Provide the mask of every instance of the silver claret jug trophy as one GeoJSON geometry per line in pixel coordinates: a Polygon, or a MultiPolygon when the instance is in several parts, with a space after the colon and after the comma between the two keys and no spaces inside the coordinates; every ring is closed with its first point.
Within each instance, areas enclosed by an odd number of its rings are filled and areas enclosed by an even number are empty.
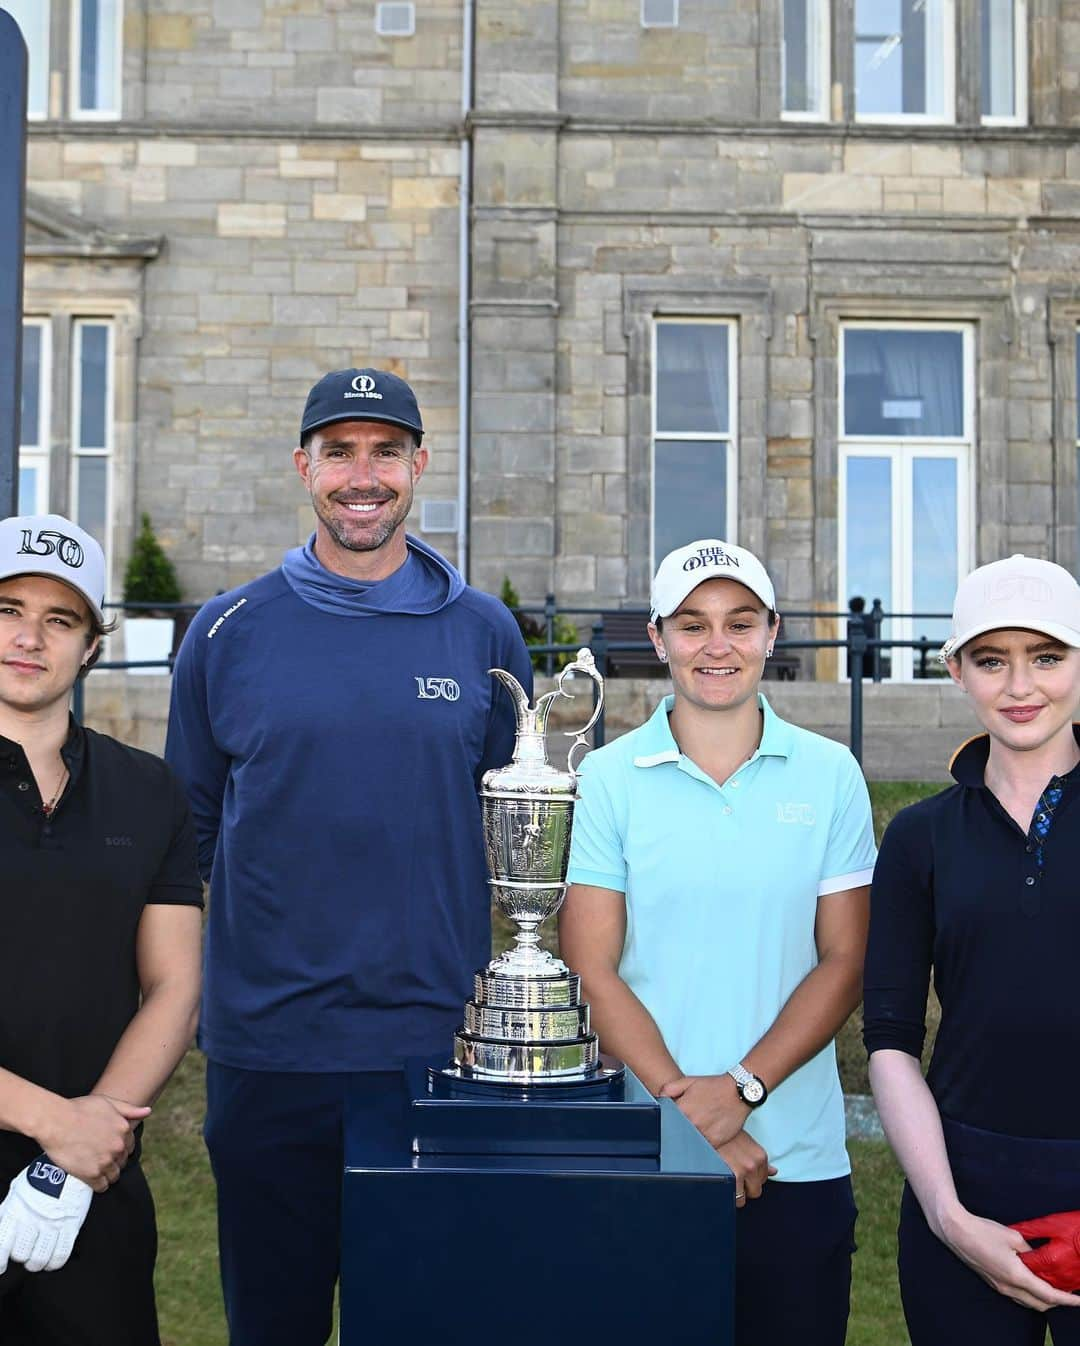
{"type": "Polygon", "coordinates": [[[623,1067],[599,1055],[597,1036],[590,1029],[589,1007],[580,999],[580,977],[540,945],[539,926],[558,911],[564,898],[577,779],[573,758],[602,712],[605,684],[589,648],[582,648],[557,677],[555,688],[531,705],[521,684],[505,669],[490,670],[512,697],[516,711],[516,740],[511,763],[485,773],[480,790],[490,888],[501,911],[518,927],[514,945],[475,974],[473,998],[466,1002],[463,1027],[454,1035],[453,1065],[445,1072],[461,1080],[519,1085],[610,1083],[623,1067]],[[575,671],[586,674],[596,685],[595,707],[587,725],[566,735],[574,738],[565,771],[547,761],[546,722],[554,700],[574,695],[564,689],[564,680],[575,671]]]}

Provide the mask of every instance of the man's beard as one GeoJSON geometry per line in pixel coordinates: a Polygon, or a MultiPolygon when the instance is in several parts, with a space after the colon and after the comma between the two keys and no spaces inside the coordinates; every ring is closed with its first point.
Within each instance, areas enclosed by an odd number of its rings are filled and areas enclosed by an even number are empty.
{"type": "Polygon", "coordinates": [[[380,549],[403,523],[411,506],[411,493],[408,501],[396,496],[391,502],[393,506],[375,527],[353,534],[344,522],[328,511],[326,512],[316,503],[314,507],[317,516],[336,543],[344,549],[354,552],[374,551],[380,549]]]}

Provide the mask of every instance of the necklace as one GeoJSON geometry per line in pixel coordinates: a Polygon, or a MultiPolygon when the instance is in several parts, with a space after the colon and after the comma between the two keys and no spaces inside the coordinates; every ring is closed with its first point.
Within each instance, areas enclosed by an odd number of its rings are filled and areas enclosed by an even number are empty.
{"type": "Polygon", "coordinates": [[[51,816],[55,809],[68,777],[68,769],[66,763],[62,765],[60,777],[54,793],[47,803],[43,803],[42,808],[43,813],[47,817],[51,816]]]}

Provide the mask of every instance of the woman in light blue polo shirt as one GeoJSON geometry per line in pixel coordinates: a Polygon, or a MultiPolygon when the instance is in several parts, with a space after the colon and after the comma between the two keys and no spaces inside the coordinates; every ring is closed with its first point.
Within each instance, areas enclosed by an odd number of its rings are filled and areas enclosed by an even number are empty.
{"type": "Polygon", "coordinates": [[[729,1164],[736,1176],[736,1343],[740,1346],[842,1346],[846,1330],[855,1211],[844,1139],[843,1100],[835,1064],[834,1035],[859,1002],[874,846],[869,798],[859,768],[846,748],[779,719],[758,688],[780,626],[773,586],[759,560],[741,547],[709,538],[666,555],[653,580],[649,636],[671,671],[673,691],[645,724],[588,756],[583,768],[573,830],[569,890],[559,925],[563,956],[580,973],[603,1049],[624,1060],[653,1093],[671,1097],[729,1164]]]}

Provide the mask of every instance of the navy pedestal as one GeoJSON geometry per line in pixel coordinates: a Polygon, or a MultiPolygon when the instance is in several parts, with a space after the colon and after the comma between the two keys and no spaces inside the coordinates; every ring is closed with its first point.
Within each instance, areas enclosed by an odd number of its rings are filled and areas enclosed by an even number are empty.
{"type": "Polygon", "coordinates": [[[512,1340],[516,1346],[553,1346],[612,1339],[625,1346],[677,1339],[705,1346],[729,1346],[733,1336],[734,1186],[731,1172],[670,1100],[655,1101],[630,1073],[613,1097],[569,1098],[543,1094],[433,1098],[423,1062],[411,1063],[403,1084],[400,1136],[372,1139],[348,1104],[346,1118],[341,1285],[341,1346],[394,1346],[410,1340],[441,1346],[483,1346],[484,1341],[512,1340]]]}

